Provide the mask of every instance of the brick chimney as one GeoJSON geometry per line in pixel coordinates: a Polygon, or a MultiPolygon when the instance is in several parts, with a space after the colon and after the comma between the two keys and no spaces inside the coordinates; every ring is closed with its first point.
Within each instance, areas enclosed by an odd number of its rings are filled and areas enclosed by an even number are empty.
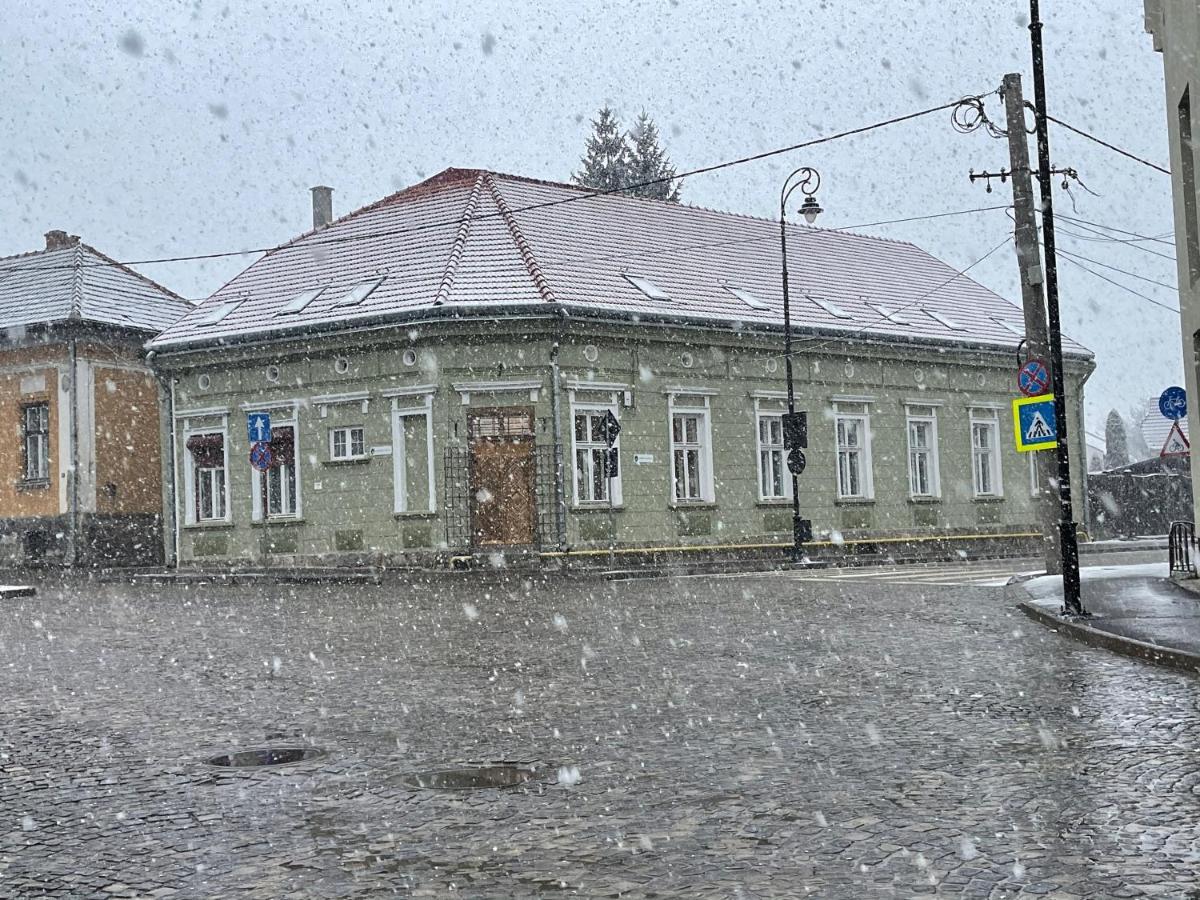
{"type": "Polygon", "coordinates": [[[333,188],[325,186],[316,186],[311,188],[313,216],[313,228],[319,229],[329,225],[333,218],[332,203],[333,188]]]}
{"type": "Polygon", "coordinates": [[[77,235],[70,235],[66,232],[62,230],[52,230],[45,233],[45,249],[49,251],[75,247],[80,243],[80,237],[77,235]]]}

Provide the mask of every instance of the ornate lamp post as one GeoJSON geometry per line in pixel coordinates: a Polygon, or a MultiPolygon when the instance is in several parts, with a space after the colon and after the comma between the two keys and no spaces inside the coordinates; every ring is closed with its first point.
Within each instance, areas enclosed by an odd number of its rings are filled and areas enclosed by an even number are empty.
{"type": "Polygon", "coordinates": [[[801,517],[798,494],[798,476],[804,465],[802,449],[807,443],[805,413],[797,415],[795,407],[787,245],[786,211],[789,198],[798,189],[803,191],[805,198],[799,211],[808,224],[812,224],[823,210],[814,197],[820,185],[820,174],[810,167],[801,167],[790,174],[784,182],[780,196],[780,234],[785,348],[784,352],[787,389],[787,414],[783,426],[785,447],[789,452],[788,463],[792,481],[793,533],[793,551],[799,559],[802,545],[812,539],[811,521],[801,517]]]}

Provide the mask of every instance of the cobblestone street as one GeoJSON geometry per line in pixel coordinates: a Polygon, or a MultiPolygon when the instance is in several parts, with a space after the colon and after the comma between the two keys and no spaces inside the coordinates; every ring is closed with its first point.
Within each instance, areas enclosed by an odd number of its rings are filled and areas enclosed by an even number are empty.
{"type": "Polygon", "coordinates": [[[229,587],[93,585],[43,586],[39,597],[6,601],[1,623],[0,896],[6,898],[467,896],[704,897],[1200,897],[1200,695],[1196,679],[1072,643],[1006,607],[1001,587],[818,582],[776,577],[593,582],[516,575],[450,576],[378,586],[229,587]],[[449,765],[503,760],[539,764],[546,776],[530,788],[466,792],[415,791],[404,776],[449,765]],[[218,770],[205,759],[234,749],[310,743],[330,751],[326,759],[273,770],[218,770]]]}

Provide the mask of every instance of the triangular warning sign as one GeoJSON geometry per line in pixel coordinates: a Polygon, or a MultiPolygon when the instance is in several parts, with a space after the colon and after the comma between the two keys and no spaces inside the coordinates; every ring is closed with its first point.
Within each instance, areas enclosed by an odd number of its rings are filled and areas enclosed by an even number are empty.
{"type": "Polygon", "coordinates": [[[1051,440],[1055,436],[1041,412],[1034,412],[1033,416],[1027,429],[1024,438],[1025,442],[1028,443],[1051,440]]]}
{"type": "Polygon", "coordinates": [[[1179,424],[1179,420],[1175,420],[1160,453],[1160,457],[1181,456],[1186,456],[1190,454],[1190,445],[1187,438],[1183,433],[1179,424]]]}

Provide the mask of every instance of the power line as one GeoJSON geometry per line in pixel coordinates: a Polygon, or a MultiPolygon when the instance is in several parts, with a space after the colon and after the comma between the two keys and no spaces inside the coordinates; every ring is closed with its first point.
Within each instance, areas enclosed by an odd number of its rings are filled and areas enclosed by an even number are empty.
{"type": "MultiPolygon", "coordinates": [[[[627,259],[720,248],[778,241],[778,234],[773,234],[726,241],[717,241],[679,245],[621,253],[601,254],[589,257],[584,257],[582,261],[594,261],[614,259],[627,259]]],[[[929,220],[1011,208],[1010,205],[1002,205],[951,211],[858,224],[820,229],[821,233],[838,232],[850,232],[862,229],[887,225],[929,220]]]]}
{"type": "MultiPolygon", "coordinates": [[[[1099,237],[1089,237],[1066,229],[1064,233],[1078,240],[1115,242],[1123,244],[1153,256],[1164,259],[1173,263],[1177,261],[1174,256],[1162,253],[1144,246],[1133,240],[1110,237],[1095,229],[1080,225],[1075,225],[1094,235],[1099,235],[1099,237]]],[[[1064,218],[1060,212],[1059,218],[1064,218]]]]}
{"type": "Polygon", "coordinates": [[[1174,242],[1163,238],[1150,236],[1090,221],[1076,217],[1068,216],[1060,213],[1058,217],[1075,223],[1093,226],[1093,227],[1115,232],[1143,241],[1161,243],[1173,247],[1175,246],[1174,242]]]}
{"type": "Polygon", "coordinates": [[[1176,314],[1181,313],[1178,308],[1172,307],[1137,291],[1087,267],[1073,258],[1072,254],[1060,250],[1058,255],[1097,278],[1164,309],[1176,314]]]}
{"type": "MultiPolygon", "coordinates": [[[[902,115],[791,145],[701,167],[668,177],[651,179],[611,189],[590,191],[512,209],[510,213],[514,215],[614,194],[622,194],[631,190],[675,181],[781,155],[897,124],[956,107],[963,101],[958,100],[952,102],[902,115]]],[[[273,247],[133,260],[118,263],[96,262],[69,266],[37,267],[42,271],[57,269],[72,270],[81,267],[129,266],[204,260],[271,252],[290,246],[293,240],[273,247]]],[[[438,222],[431,222],[409,227],[320,239],[310,242],[307,246],[326,246],[419,232],[440,228],[457,226],[462,222],[459,217],[438,222]]],[[[472,222],[502,217],[505,213],[497,212],[473,217],[472,222]]]]}
{"type": "MultiPolygon", "coordinates": [[[[1140,157],[1081,129],[1067,123],[1046,113],[1043,117],[1048,121],[1052,122],[1121,155],[1166,175],[1171,175],[1170,170],[1140,157]]],[[[1027,107],[1037,112],[1031,103],[1026,103],[1027,107]]]]}
{"type": "Polygon", "coordinates": [[[1083,255],[1060,249],[1059,252],[1073,257],[1078,260],[1093,264],[1148,283],[1173,291],[1178,292],[1178,286],[1158,281],[1139,274],[1122,269],[1118,267],[1083,256],[1083,255]]]}

